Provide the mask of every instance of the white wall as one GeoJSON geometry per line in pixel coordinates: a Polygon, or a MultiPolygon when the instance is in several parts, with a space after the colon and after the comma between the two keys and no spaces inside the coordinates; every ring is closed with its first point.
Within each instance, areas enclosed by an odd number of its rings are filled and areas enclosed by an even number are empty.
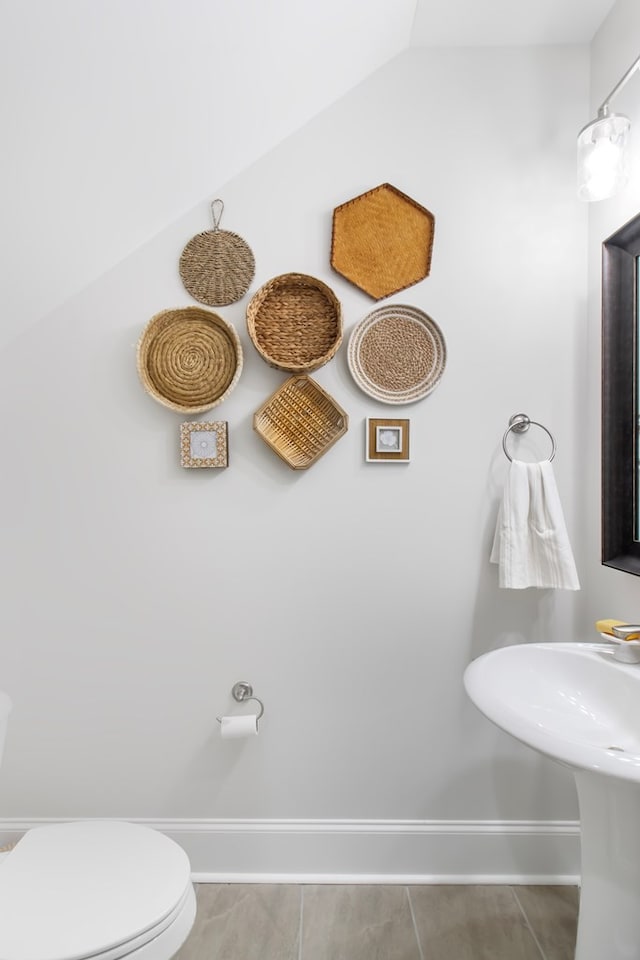
{"type": "Polygon", "coordinates": [[[2,214],[0,295],[4,310],[0,333],[2,343],[49,312],[200,201],[214,187],[225,182],[404,48],[409,39],[416,0],[324,0],[321,4],[282,0],[75,0],[0,0],[0,85],[4,93],[0,101],[0,195],[2,214]]]}
{"type": "MultiPolygon", "coordinates": [[[[586,417],[589,428],[587,436],[585,477],[588,482],[588,515],[599,520],[587,524],[588,546],[586,558],[589,587],[581,613],[585,629],[589,629],[596,618],[611,617],[634,622],[640,610],[640,581],[634,576],[600,565],[600,390],[589,390],[586,417]]],[[[627,114],[632,122],[630,138],[631,162],[631,177],[627,188],[614,198],[589,205],[589,345],[588,372],[591,383],[599,385],[601,358],[601,257],[602,242],[619,227],[640,211],[640,78],[636,75],[616,98],[612,107],[618,112],[627,114]]],[[[592,53],[591,106],[589,119],[639,54],[638,37],[640,33],[640,8],[634,0],[619,0],[594,39],[592,53]]]]}
{"type": "MultiPolygon", "coordinates": [[[[200,204],[78,295],[31,327],[0,353],[1,429],[6,459],[2,508],[2,684],[16,701],[1,777],[4,818],[111,816],[209,821],[213,818],[407,823],[575,820],[574,784],[566,772],[492,728],[466,700],[461,677],[470,658],[503,642],[576,637],[584,594],[500,591],[488,555],[506,464],[500,443],[510,415],[521,410],[548,425],[557,439],[556,473],[582,579],[590,565],[583,487],[584,406],[594,387],[585,372],[586,209],[574,198],[575,133],[588,113],[588,50],[582,47],[442,51],[413,49],[401,55],[238,176],[204,196],[200,204]],[[315,377],[351,415],[349,433],[307,473],[290,472],[251,431],[252,413],[286,376],[266,367],[247,339],[243,302],[219,311],[239,329],[246,351],[243,375],[232,396],[211,414],[230,423],[231,466],[226,472],[182,471],[176,456],[180,420],[147,396],[136,379],[135,342],[148,319],[161,308],[190,302],[177,274],[177,259],[186,240],[207,225],[210,197],[224,197],[226,226],[248,239],[258,266],[251,292],[277,273],[300,270],[330,282],[343,304],[347,332],[376,305],[328,268],[331,216],[334,206],[385,180],[434,211],[436,222],[432,275],[394,299],[421,307],[438,322],[448,342],[448,365],[440,387],[425,400],[401,411],[412,420],[412,463],[406,466],[363,463],[364,418],[398,413],[362,394],[349,377],[344,348],[315,377]],[[222,743],[215,716],[231,710],[230,687],[239,678],[252,682],[266,709],[259,739],[222,743]]],[[[387,848],[370,872],[403,870],[387,848]]],[[[352,870],[339,845],[328,871],[352,870]]]]}

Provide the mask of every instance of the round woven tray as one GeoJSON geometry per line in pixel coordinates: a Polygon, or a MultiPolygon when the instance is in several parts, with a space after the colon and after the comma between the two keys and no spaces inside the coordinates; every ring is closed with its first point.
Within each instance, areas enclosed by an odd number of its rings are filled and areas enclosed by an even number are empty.
{"type": "Polygon", "coordinates": [[[143,386],[152,397],[165,406],[180,412],[193,413],[206,411],[222,402],[234,388],[242,372],[243,358],[241,343],[233,326],[211,311],[195,306],[161,311],[149,321],[139,340],[137,350],[137,368],[143,386]]]}
{"type": "Polygon", "coordinates": [[[355,327],[350,337],[348,351],[348,366],[355,381],[364,392],[378,400],[391,404],[406,404],[422,399],[437,386],[444,370],[446,361],[446,345],[441,331],[432,319],[416,307],[401,305],[390,305],[376,309],[355,327]]]}
{"type": "Polygon", "coordinates": [[[260,288],[249,302],[247,310],[247,327],[252,342],[265,361],[274,368],[293,373],[311,372],[326,364],[336,353],[342,341],[342,313],[340,303],[331,289],[320,280],[304,274],[290,273],[274,277],[260,288]]]}

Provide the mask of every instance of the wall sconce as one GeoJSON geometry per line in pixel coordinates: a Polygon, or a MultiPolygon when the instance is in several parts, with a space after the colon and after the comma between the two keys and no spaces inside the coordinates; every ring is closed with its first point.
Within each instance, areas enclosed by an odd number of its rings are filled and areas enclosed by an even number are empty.
{"type": "Polygon", "coordinates": [[[638,57],[624,75],[598,109],[597,118],[593,120],[580,131],[577,143],[578,165],[578,198],[585,201],[596,201],[612,196],[627,183],[628,176],[628,165],[626,150],[630,121],[625,115],[610,112],[610,102],[626,84],[631,77],[640,67],[640,57],[638,57]]]}

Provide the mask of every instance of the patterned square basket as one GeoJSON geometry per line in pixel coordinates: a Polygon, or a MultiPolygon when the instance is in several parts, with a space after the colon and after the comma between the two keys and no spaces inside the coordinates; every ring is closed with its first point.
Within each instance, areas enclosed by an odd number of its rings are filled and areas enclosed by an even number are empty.
{"type": "Polygon", "coordinates": [[[348,414],[309,376],[292,376],[254,413],[254,429],[267,445],[293,469],[299,470],[306,469],[316,462],[348,430],[348,414]]]}

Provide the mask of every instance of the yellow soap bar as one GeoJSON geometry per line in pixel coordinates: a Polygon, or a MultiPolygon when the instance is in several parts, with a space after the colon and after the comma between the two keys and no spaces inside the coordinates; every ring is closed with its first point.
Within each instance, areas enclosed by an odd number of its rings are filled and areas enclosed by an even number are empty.
{"type": "MultiPolygon", "coordinates": [[[[598,632],[609,635],[614,636],[612,627],[625,625],[625,621],[613,619],[604,619],[596,622],[595,627],[598,632]]],[[[637,640],[640,636],[638,633],[633,633],[626,637],[625,640],[637,640]]]]}
{"type": "Polygon", "coordinates": [[[622,625],[626,622],[624,621],[613,619],[605,619],[596,621],[595,628],[598,632],[610,635],[613,635],[613,627],[616,626],[622,625]]]}

